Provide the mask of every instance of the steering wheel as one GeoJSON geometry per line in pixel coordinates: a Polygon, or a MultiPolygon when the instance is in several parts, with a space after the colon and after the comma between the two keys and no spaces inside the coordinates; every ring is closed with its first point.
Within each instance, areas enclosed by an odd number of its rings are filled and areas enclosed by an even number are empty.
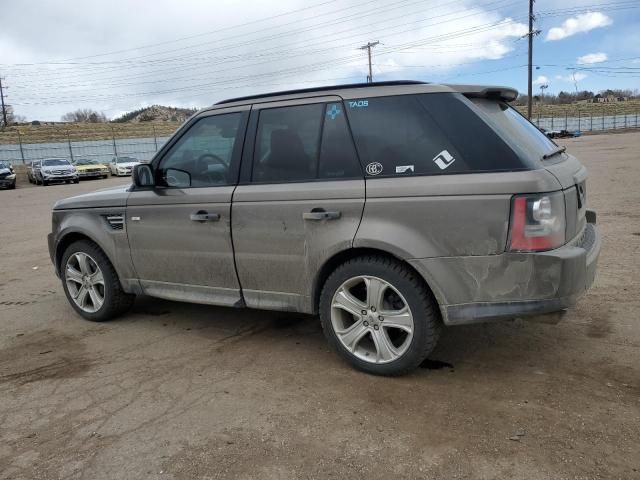
{"type": "Polygon", "coordinates": [[[200,155],[196,160],[195,165],[196,175],[210,183],[218,183],[226,179],[225,172],[213,172],[209,171],[209,165],[220,165],[226,167],[225,162],[218,156],[214,154],[207,154],[200,155]]]}

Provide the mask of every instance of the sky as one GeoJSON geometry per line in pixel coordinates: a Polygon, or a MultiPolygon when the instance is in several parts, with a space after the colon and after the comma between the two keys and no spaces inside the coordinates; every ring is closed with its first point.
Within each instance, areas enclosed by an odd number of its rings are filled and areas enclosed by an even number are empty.
{"type": "MultiPolygon", "coordinates": [[[[365,81],[368,70],[366,51],[359,48],[368,42],[381,42],[372,49],[374,81],[408,79],[440,83],[495,84],[511,86],[527,93],[527,65],[528,0],[308,0],[250,1],[228,0],[26,0],[22,1],[0,0],[0,74],[14,112],[31,120],[57,121],[64,113],[85,107],[101,111],[111,118],[142,107],[157,104],[201,108],[226,98],[272,91],[365,81]]],[[[535,29],[540,31],[534,41],[534,93],[539,94],[541,85],[549,85],[544,93],[615,88],[640,89],[640,0],[537,0],[535,4],[535,29]]]]}

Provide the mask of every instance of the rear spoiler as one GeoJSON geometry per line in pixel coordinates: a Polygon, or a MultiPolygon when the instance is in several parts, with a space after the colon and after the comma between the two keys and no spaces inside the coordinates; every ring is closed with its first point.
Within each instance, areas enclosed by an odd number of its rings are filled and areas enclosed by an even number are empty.
{"type": "Polygon", "coordinates": [[[518,96],[518,90],[509,87],[499,86],[489,86],[465,85],[447,84],[446,86],[470,98],[491,98],[500,99],[509,102],[514,101],[518,96]]]}

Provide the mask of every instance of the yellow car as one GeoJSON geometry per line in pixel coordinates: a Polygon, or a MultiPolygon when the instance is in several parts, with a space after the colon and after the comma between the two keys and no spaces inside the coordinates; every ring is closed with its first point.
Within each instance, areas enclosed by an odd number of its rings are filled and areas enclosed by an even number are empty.
{"type": "Polygon", "coordinates": [[[109,171],[108,167],[101,163],[96,160],[88,159],[75,159],[73,165],[77,170],[80,179],[91,178],[107,178],[109,171]]]}

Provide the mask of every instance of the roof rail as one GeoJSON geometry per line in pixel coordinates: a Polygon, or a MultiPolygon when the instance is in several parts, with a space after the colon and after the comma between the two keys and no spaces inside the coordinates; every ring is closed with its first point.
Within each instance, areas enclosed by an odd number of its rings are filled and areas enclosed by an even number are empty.
{"type": "Polygon", "coordinates": [[[395,81],[386,81],[367,83],[358,83],[308,88],[274,92],[263,94],[253,95],[234,98],[220,101],[215,104],[218,105],[242,101],[266,98],[286,95],[310,93],[342,89],[363,88],[381,86],[394,86],[403,85],[424,84],[428,83],[426,82],[407,80],[399,80],[395,81]]]}

